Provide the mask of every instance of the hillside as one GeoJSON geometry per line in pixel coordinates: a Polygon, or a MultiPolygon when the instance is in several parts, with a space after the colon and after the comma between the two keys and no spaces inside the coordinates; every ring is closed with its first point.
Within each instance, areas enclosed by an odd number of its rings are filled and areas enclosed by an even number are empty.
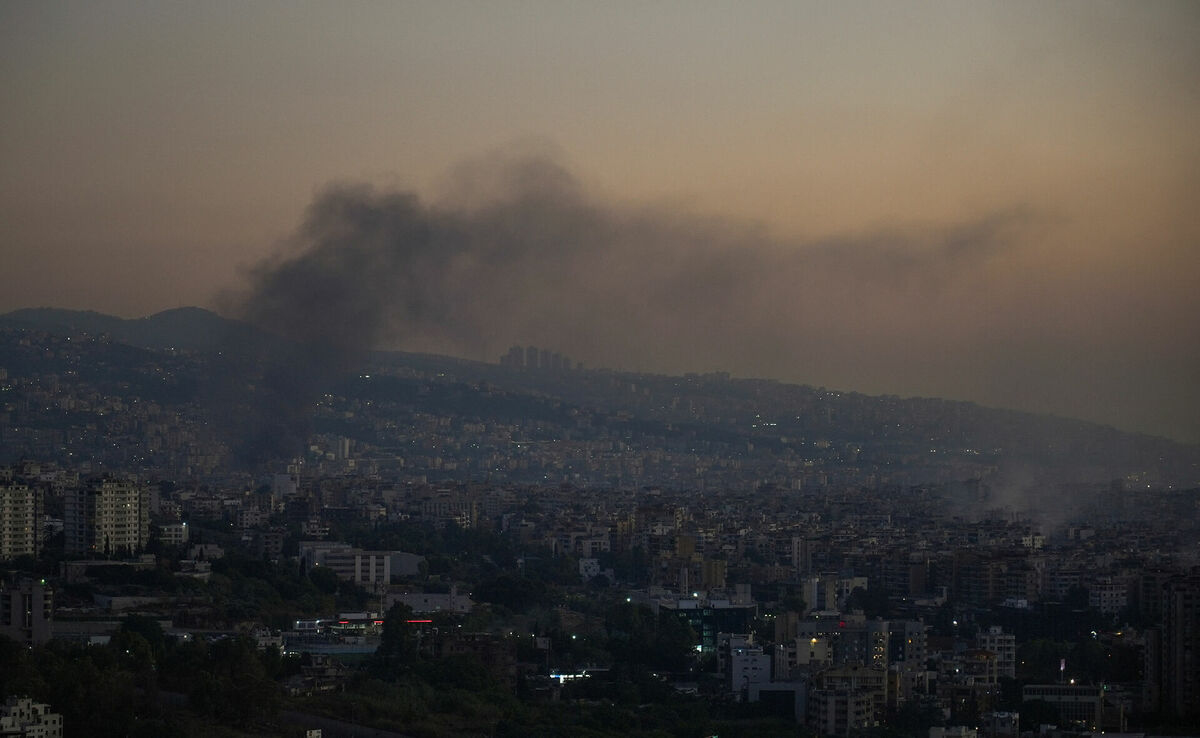
{"type": "MultiPolygon", "coordinates": [[[[314,432],[333,434],[404,459],[409,470],[419,457],[454,478],[496,477],[495,469],[470,455],[512,456],[512,442],[561,443],[566,459],[514,462],[523,477],[598,479],[687,486],[704,477],[794,485],[813,479],[940,481],[986,476],[1002,468],[1041,478],[1101,482],[1112,480],[1191,486],[1200,481],[1200,448],[1083,421],[982,407],[971,403],[925,398],[879,397],[720,374],[675,377],[604,370],[536,370],[403,352],[375,352],[360,369],[342,379],[306,370],[305,355],[284,352],[285,345],[246,325],[198,308],[182,308],[131,321],[95,313],[45,309],[21,310],[0,317],[0,363],[36,399],[48,382],[60,406],[81,406],[70,392],[136,397],[196,413],[196,426],[225,436],[206,456],[217,458],[226,453],[261,464],[299,452],[314,432]],[[617,473],[581,472],[601,448],[652,457],[618,466],[617,473]],[[20,336],[30,329],[53,335],[104,334],[107,340],[39,348],[20,336]],[[329,398],[314,416],[305,410],[320,396],[329,398]],[[161,354],[167,348],[191,350],[191,356],[161,354]],[[444,462],[445,448],[455,449],[456,462],[444,462]],[[428,453],[427,445],[444,449],[442,454],[428,453]],[[431,427],[423,418],[444,418],[431,427]]],[[[3,448],[8,456],[37,451],[40,426],[71,437],[66,427],[89,422],[26,411],[9,417],[30,425],[31,431],[5,434],[3,448]]],[[[140,443],[134,428],[126,443],[140,443]]]]}
{"type": "Polygon", "coordinates": [[[211,351],[228,342],[251,341],[263,335],[251,326],[224,318],[210,311],[195,307],[180,307],[137,319],[124,319],[91,311],[77,311],[52,308],[33,308],[17,310],[0,316],[0,327],[27,328],[63,334],[79,332],[97,335],[104,334],[117,341],[141,348],[211,351]]]}

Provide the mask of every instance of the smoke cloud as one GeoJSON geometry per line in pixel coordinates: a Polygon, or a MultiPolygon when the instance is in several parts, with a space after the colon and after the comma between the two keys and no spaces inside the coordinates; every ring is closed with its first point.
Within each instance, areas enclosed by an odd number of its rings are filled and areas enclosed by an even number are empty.
{"type": "MultiPolygon", "coordinates": [[[[299,230],[276,256],[252,269],[237,314],[302,348],[276,374],[308,370],[307,379],[289,379],[281,406],[358,363],[371,348],[390,348],[494,361],[512,344],[545,346],[594,366],[669,373],[722,370],[878,394],[932,395],[1110,421],[1122,411],[1145,406],[1147,417],[1181,400],[1164,392],[1157,406],[1129,393],[1131,374],[1154,375],[1125,353],[1105,352],[1114,335],[1094,319],[1104,309],[1091,285],[1054,282],[1039,265],[1054,261],[1038,252],[1060,223],[1054,215],[1020,204],[950,224],[881,228],[858,234],[806,239],[775,236],[757,224],[699,215],[677,208],[622,205],[594,194],[551,156],[496,155],[457,168],[445,193],[434,199],[358,184],[329,186],[314,199],[299,230]]],[[[1125,339],[1143,330],[1131,324],[1125,339]]]]}
{"type": "Polygon", "coordinates": [[[880,294],[907,295],[919,305],[922,294],[937,295],[962,271],[998,255],[1018,233],[1038,220],[1023,207],[947,228],[798,243],[773,238],[754,225],[660,209],[623,207],[592,198],[566,169],[545,156],[495,159],[460,168],[449,195],[428,203],[413,193],[380,191],[366,185],[333,185],[315,199],[300,230],[285,252],[254,269],[240,316],[289,340],[331,348],[337,363],[352,363],[366,350],[384,346],[492,360],[514,343],[550,346],[594,364],[667,371],[743,367],[765,357],[795,357],[855,324],[858,332],[876,333],[875,320],[894,325],[899,316],[874,315],[880,294]]]}

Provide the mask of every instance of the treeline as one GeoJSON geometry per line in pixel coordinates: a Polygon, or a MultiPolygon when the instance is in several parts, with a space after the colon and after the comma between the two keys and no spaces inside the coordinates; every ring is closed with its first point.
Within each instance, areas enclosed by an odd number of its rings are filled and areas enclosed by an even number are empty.
{"type": "MultiPolygon", "coordinates": [[[[472,653],[436,656],[424,643],[409,608],[398,604],[388,611],[379,649],[340,691],[308,697],[298,705],[305,711],[425,738],[447,738],[460,735],[613,737],[618,736],[808,736],[795,722],[766,715],[764,706],[714,702],[679,692],[668,681],[669,674],[687,671],[694,659],[694,633],[685,622],[667,612],[657,614],[644,605],[621,602],[610,605],[599,632],[573,635],[562,629],[541,629],[533,636],[514,634],[508,638],[519,664],[515,674],[472,653]],[[587,654],[604,664],[591,678],[559,684],[522,667],[550,657],[546,650],[567,656],[571,662],[587,654]]],[[[435,617],[435,626],[456,629],[452,620],[435,617]]]]}
{"type": "Polygon", "coordinates": [[[278,680],[300,670],[299,658],[284,658],[277,648],[260,651],[253,640],[243,635],[210,642],[202,640],[183,641],[165,636],[155,618],[129,615],[107,645],[87,645],[57,639],[31,649],[0,636],[0,698],[23,695],[48,705],[63,716],[65,736],[176,736],[245,735],[244,727],[270,725],[284,698],[278,680]],[[177,694],[185,695],[185,704],[179,706],[177,694]]]}

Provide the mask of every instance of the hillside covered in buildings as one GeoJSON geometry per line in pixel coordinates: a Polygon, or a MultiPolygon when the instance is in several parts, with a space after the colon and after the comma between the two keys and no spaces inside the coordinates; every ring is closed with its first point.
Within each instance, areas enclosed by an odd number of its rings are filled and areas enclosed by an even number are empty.
{"type": "Polygon", "coordinates": [[[1200,449],[1091,424],[933,399],[880,397],[715,374],[672,377],[582,367],[548,348],[516,347],[492,364],[421,355],[374,352],[348,371],[277,381],[296,348],[201,311],[185,309],[133,322],[61,311],[23,311],[0,318],[0,701],[0,720],[21,720],[69,735],[297,735],[321,725],[328,736],[357,724],[400,735],[663,735],[946,736],[1090,735],[1102,731],[1185,735],[1200,717],[1196,622],[1200,622],[1200,449]]]}
{"type": "Polygon", "coordinates": [[[415,479],[541,482],[620,487],[655,485],[689,489],[900,485],[1004,478],[1007,489],[1029,480],[1160,485],[1178,488],[1200,484],[1200,448],[1084,422],[935,399],[882,397],[717,374],[666,376],[583,368],[551,351],[519,346],[493,364],[414,354],[373,353],[343,373],[305,377],[305,357],[277,339],[199,309],[182,309],[132,321],[67,311],[19,311],[0,318],[0,355],[5,379],[0,451],[8,461],[27,456],[195,477],[269,471],[294,460],[331,471],[360,466],[415,479]]]}

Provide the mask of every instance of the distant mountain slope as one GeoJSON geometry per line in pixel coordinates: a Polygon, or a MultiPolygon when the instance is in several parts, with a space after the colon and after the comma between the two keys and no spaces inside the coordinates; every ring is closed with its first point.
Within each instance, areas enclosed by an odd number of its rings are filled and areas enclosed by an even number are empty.
{"type": "Polygon", "coordinates": [[[195,307],[180,307],[137,319],[124,319],[91,311],[76,311],[52,308],[38,308],[22,309],[0,316],[0,327],[12,327],[44,330],[52,333],[81,332],[96,334],[107,334],[117,341],[142,348],[159,349],[173,348],[191,350],[210,351],[227,344],[261,341],[264,335],[252,326],[224,318],[208,310],[195,307]]]}
{"type": "MultiPolygon", "coordinates": [[[[1200,483],[1200,447],[1083,420],[982,406],[975,403],[934,398],[875,396],[762,379],[736,379],[724,374],[669,376],[604,370],[545,372],[422,355],[376,353],[373,370],[383,374],[441,376],[448,382],[463,382],[464,392],[480,396],[469,402],[480,412],[494,405],[486,399],[490,387],[532,401],[550,399],[565,408],[607,416],[606,422],[625,422],[658,436],[736,437],[763,448],[806,440],[823,442],[867,465],[899,456],[916,465],[957,457],[975,463],[1026,464],[1043,475],[1057,469],[1064,479],[1109,480],[1154,469],[1145,481],[1173,480],[1190,485],[1200,483]]],[[[387,385],[372,379],[361,399],[387,385]]]]}
{"type": "MultiPolygon", "coordinates": [[[[379,350],[357,371],[413,378],[417,381],[462,385],[452,394],[439,393],[406,402],[425,411],[488,420],[568,411],[604,424],[630,424],[630,429],[666,438],[736,437],[759,447],[782,446],[798,441],[817,442],[868,465],[882,456],[923,464],[948,454],[977,462],[1003,459],[1018,460],[1040,467],[1063,467],[1075,474],[1087,468],[1087,478],[1118,477],[1132,470],[1156,469],[1170,478],[1196,480],[1200,474],[1200,447],[1078,420],[978,406],[974,403],[925,398],[879,397],[765,380],[731,378],[725,374],[665,376],[606,370],[537,371],[434,355],[379,350]]],[[[174,348],[260,358],[284,343],[254,327],[199,308],[184,307],[129,321],[95,312],[44,308],[20,310],[0,316],[0,328],[32,328],[54,333],[107,333],[114,342],[149,350],[174,348]]],[[[372,382],[370,387],[351,387],[355,380],[340,389],[352,395],[382,391],[387,384],[372,382]]]]}
{"type": "Polygon", "coordinates": [[[20,309],[0,316],[0,326],[36,329],[52,332],[77,331],[113,334],[127,320],[93,311],[81,311],[44,307],[20,309]]]}

